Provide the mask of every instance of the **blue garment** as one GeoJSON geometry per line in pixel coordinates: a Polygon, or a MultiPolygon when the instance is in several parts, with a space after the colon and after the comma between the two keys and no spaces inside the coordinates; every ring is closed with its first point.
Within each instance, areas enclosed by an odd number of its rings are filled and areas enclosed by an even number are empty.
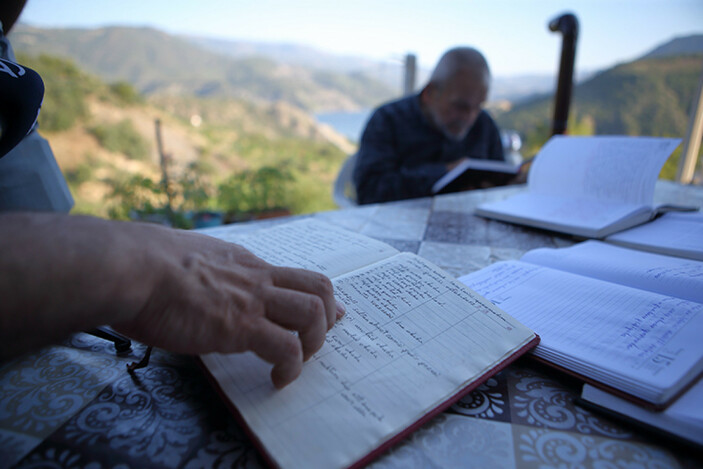
{"type": "MultiPolygon", "coordinates": [[[[64,177],[56,161],[48,142],[36,131],[37,125],[19,144],[0,159],[0,212],[9,211],[26,211],[69,212],[74,205],[74,201],[64,177]]],[[[0,58],[15,62],[15,56],[10,43],[4,35],[0,26],[0,58]]]]}
{"type": "Polygon", "coordinates": [[[362,136],[353,178],[356,187],[357,199],[360,204],[377,203],[412,198],[430,196],[432,185],[447,172],[446,164],[464,157],[483,159],[504,160],[503,148],[498,128],[493,120],[485,111],[481,111],[476,121],[466,137],[462,141],[454,142],[446,137],[429,123],[421,111],[419,94],[382,105],[371,117],[362,136]]]}

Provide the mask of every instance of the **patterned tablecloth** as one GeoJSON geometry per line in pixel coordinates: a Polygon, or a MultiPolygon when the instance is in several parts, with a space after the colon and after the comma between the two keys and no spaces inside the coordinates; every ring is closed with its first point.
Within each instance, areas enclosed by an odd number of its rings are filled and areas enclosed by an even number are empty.
{"type": "MultiPolygon", "coordinates": [[[[150,467],[206,468],[213,467],[262,467],[263,461],[210,385],[193,358],[155,350],[150,365],[133,376],[127,373],[124,365],[141,357],[146,347],[136,343],[126,356],[117,356],[111,344],[81,332],[62,342],[0,366],[0,468],[13,467],[145,468],[150,467]]],[[[581,384],[523,357],[376,461],[372,466],[405,468],[446,467],[507,468],[517,467],[636,468],[703,467],[701,457],[663,439],[649,436],[574,405],[573,400],[579,393],[581,384]]],[[[475,217],[471,214],[478,203],[507,196],[521,189],[516,187],[469,192],[309,215],[387,242],[401,250],[415,252],[457,276],[477,270],[497,260],[518,258],[533,247],[573,245],[570,238],[475,217]]],[[[703,205],[703,189],[659,182],[656,195],[657,202],[703,205]]],[[[216,228],[205,231],[220,238],[291,220],[279,219],[216,228]]]]}

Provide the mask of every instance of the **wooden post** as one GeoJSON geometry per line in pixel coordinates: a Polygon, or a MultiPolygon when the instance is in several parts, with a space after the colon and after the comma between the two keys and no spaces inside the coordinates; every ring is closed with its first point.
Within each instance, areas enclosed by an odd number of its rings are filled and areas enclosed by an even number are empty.
{"type": "Polygon", "coordinates": [[[406,54],[405,64],[404,87],[403,92],[405,97],[406,96],[413,94],[415,90],[416,74],[416,56],[413,54],[406,54]]]}
{"type": "Polygon", "coordinates": [[[172,199],[173,197],[171,191],[167,168],[168,155],[165,154],[163,147],[161,131],[161,123],[159,119],[155,119],[155,126],[157,147],[160,159],[160,165],[162,172],[162,183],[163,189],[167,197],[167,204],[166,208],[168,217],[172,221],[173,216],[172,199]]]}

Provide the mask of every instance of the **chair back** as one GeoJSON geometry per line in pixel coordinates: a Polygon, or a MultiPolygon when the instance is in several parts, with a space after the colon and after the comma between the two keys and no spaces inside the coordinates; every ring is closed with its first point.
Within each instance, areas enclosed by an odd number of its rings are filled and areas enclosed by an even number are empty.
{"type": "Polygon", "coordinates": [[[343,164],[338,174],[333,187],[333,198],[335,203],[341,208],[346,208],[353,207],[358,205],[356,197],[356,193],[352,178],[356,160],[356,153],[348,157],[343,164]]]}

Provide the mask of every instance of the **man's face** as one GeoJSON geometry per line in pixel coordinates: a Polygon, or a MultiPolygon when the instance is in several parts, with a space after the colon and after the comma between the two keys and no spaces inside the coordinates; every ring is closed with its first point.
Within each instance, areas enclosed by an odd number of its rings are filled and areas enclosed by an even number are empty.
{"type": "Polygon", "coordinates": [[[443,86],[430,85],[422,97],[427,112],[434,126],[448,138],[457,141],[461,140],[467,135],[477,118],[487,97],[488,89],[486,78],[479,73],[459,72],[443,86]]]}

